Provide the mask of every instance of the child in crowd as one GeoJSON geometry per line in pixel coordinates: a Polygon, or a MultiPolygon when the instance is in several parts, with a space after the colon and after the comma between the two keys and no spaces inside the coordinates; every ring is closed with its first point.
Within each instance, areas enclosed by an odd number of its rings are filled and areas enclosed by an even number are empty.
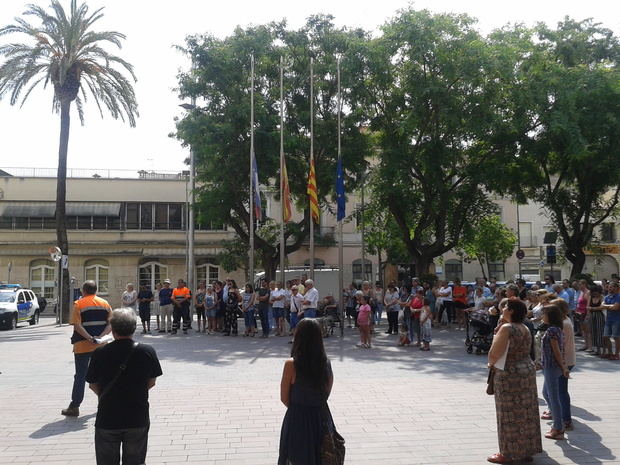
{"type": "Polygon", "coordinates": [[[421,310],[420,317],[421,338],[422,338],[423,345],[419,350],[426,351],[430,351],[430,343],[432,340],[431,332],[432,330],[432,315],[430,305],[430,300],[424,297],[424,305],[421,310]]]}
{"type": "Polygon", "coordinates": [[[398,346],[409,346],[410,344],[409,334],[408,327],[405,315],[404,310],[400,310],[398,313],[398,329],[399,339],[398,346]]]}
{"type": "Polygon", "coordinates": [[[366,295],[359,296],[360,304],[357,319],[357,323],[359,327],[360,337],[360,343],[357,347],[366,348],[371,348],[371,338],[370,329],[372,314],[371,308],[369,304],[370,300],[370,296],[366,295]]]}

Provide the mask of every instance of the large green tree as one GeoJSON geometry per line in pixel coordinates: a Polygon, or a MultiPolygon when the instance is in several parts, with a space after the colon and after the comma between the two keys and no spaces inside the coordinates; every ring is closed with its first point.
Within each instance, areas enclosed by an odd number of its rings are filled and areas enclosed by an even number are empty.
{"type": "MultiPolygon", "coordinates": [[[[301,221],[287,223],[285,231],[287,255],[299,249],[308,236],[308,214],[306,188],[308,169],[310,113],[309,80],[310,57],[315,59],[315,157],[319,202],[325,207],[333,197],[337,155],[336,56],[342,55],[342,81],[344,108],[342,142],[344,165],[347,171],[347,191],[354,188],[360,173],[365,169],[364,157],[368,152],[367,136],[360,130],[362,119],[354,88],[360,78],[361,63],[356,54],[357,42],[366,38],[365,31],[335,27],[330,16],[312,16],[300,30],[289,30],[284,22],[238,29],[228,37],[220,39],[208,34],[188,37],[183,50],[194,62],[191,70],[179,76],[181,98],[196,97],[200,110],[190,112],[177,123],[177,137],[195,150],[197,161],[197,203],[203,217],[232,226],[239,240],[248,247],[250,226],[249,209],[250,91],[250,56],[255,56],[255,150],[260,184],[268,190],[279,190],[279,60],[282,55],[285,60],[285,152],[291,192],[297,206],[305,214],[301,221]]],[[[254,223],[256,253],[268,279],[274,277],[279,260],[279,246],[270,235],[264,237],[254,223]]]]}
{"type": "Polygon", "coordinates": [[[466,228],[460,243],[460,248],[465,259],[469,261],[477,260],[481,267],[482,275],[486,280],[488,276],[489,263],[494,262],[503,262],[511,256],[517,243],[517,238],[513,230],[503,224],[500,217],[496,215],[490,215],[477,219],[473,219],[472,223],[466,228]]]}
{"type": "Polygon", "coordinates": [[[371,129],[376,134],[379,158],[372,181],[372,202],[389,213],[400,232],[401,239],[418,274],[428,272],[432,260],[457,246],[464,227],[471,218],[492,212],[494,208],[484,190],[483,180],[487,177],[485,159],[488,131],[495,114],[493,105],[499,91],[497,80],[499,67],[484,39],[474,28],[474,19],[464,15],[438,14],[406,8],[382,28],[381,36],[369,42],[365,52],[364,101],[371,129]]]}
{"type": "MultiPolygon", "coordinates": [[[[71,1],[68,15],[59,0],[52,0],[49,11],[35,5],[29,5],[22,18],[15,18],[15,24],[0,28],[0,36],[10,34],[23,34],[30,40],[26,43],[11,43],[0,46],[0,55],[6,59],[0,66],[0,98],[8,95],[11,104],[24,104],[33,89],[40,85],[52,84],[53,88],[53,109],[60,114],[60,135],[58,155],[56,210],[56,222],[57,244],[64,254],[69,254],[69,245],[67,237],[65,208],[66,194],[66,176],[71,106],[75,101],[80,120],[83,124],[83,108],[88,95],[92,96],[102,115],[104,106],[115,119],[127,120],[134,127],[137,114],[137,105],[132,84],[117,67],[127,72],[135,80],[132,66],[121,58],[106,51],[104,47],[106,43],[120,48],[125,36],[119,32],[107,31],[94,31],[93,26],[103,15],[102,8],[90,13],[87,5],[71,1]],[[27,21],[29,16],[39,23],[34,25],[27,21]]],[[[63,288],[59,297],[63,301],[64,321],[68,321],[69,308],[69,270],[63,270],[63,288]]]]}
{"type": "Polygon", "coordinates": [[[567,18],[554,29],[542,24],[532,29],[517,27],[500,30],[490,35],[494,46],[513,62],[510,75],[504,76],[505,98],[498,102],[499,111],[505,116],[494,130],[495,139],[489,160],[501,165],[505,175],[493,188],[501,193],[510,193],[523,204],[529,199],[541,203],[547,210],[558,232],[567,258],[572,264],[571,277],[581,273],[586,259],[584,248],[590,243],[599,225],[616,214],[620,195],[620,44],[612,32],[589,20],[578,22],[567,18]]]}

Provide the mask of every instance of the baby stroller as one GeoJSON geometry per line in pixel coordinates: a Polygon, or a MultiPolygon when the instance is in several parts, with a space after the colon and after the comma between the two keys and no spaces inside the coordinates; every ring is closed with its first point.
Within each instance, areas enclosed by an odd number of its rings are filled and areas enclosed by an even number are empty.
{"type": "Polygon", "coordinates": [[[468,313],[466,324],[466,339],[465,344],[467,347],[467,353],[472,354],[475,347],[476,355],[488,352],[491,346],[493,338],[493,327],[491,317],[486,309],[475,309],[466,313],[468,313]],[[472,328],[473,333],[470,337],[470,328],[472,328]]]}

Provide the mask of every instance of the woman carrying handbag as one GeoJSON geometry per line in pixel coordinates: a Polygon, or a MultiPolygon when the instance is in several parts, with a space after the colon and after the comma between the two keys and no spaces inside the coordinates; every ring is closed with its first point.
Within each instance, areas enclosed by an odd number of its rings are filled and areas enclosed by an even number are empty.
{"type": "Polygon", "coordinates": [[[344,465],[344,440],[337,432],[327,403],[333,383],[333,375],[330,363],[325,352],[320,326],[315,319],[305,319],[298,323],[290,358],[285,363],[281,383],[281,401],[287,408],[282,427],[280,441],[278,465],[344,465]]]}

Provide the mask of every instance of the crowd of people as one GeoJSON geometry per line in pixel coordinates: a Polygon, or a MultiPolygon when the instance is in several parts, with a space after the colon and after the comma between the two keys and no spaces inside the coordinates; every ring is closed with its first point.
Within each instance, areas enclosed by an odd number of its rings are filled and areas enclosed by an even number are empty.
{"type": "Polygon", "coordinates": [[[137,291],[130,282],[122,296],[123,307],[134,308],[142,323],[142,334],[151,334],[151,318],[155,317],[155,332],[175,335],[180,329],[186,334],[196,324],[195,333],[235,336],[239,334],[238,319],[244,319],[243,336],[254,337],[260,334],[261,338],[293,336],[299,319],[329,316],[331,321],[359,330],[359,348],[372,348],[372,337],[385,319],[385,334],[398,336],[398,346],[414,346],[429,352],[434,326],[469,330],[467,322],[473,312],[486,313],[493,328],[497,325],[501,311],[501,301],[514,296],[526,303],[528,311],[527,322],[539,343],[543,306],[557,297],[566,302],[576,335],[584,340],[582,350],[605,359],[618,360],[620,344],[616,342],[614,351],[611,344],[620,337],[616,313],[607,311],[616,279],[594,283],[583,280],[555,282],[549,274],[544,280],[529,284],[520,279],[499,284],[495,278],[479,278],[473,283],[462,283],[458,278],[451,282],[441,280],[431,283],[414,278],[400,283],[390,282],[385,290],[380,282],[351,283],[342,293],[345,311],[342,323],[338,310],[338,300],[331,294],[321,298],[312,280],[303,275],[289,281],[283,287],[279,282],[262,280],[256,290],[250,282],[240,289],[232,278],[210,283],[200,282],[196,291],[192,292],[181,278],[173,288],[169,279],[157,284],[154,292],[142,285],[137,291]]]}
{"type": "Polygon", "coordinates": [[[262,280],[257,290],[250,282],[240,289],[234,279],[227,278],[224,282],[215,281],[210,284],[200,282],[196,291],[192,293],[183,279],[179,279],[175,288],[171,287],[171,281],[167,279],[156,285],[154,292],[143,285],[137,291],[132,283],[128,283],[121,297],[123,307],[134,309],[142,322],[142,334],[151,334],[151,319],[155,316],[155,333],[175,335],[180,329],[186,335],[196,322],[196,334],[210,334],[220,333],[226,336],[235,336],[239,334],[238,319],[243,318],[244,322],[243,337],[255,337],[258,333],[258,323],[260,322],[261,332],[260,337],[267,338],[273,333],[279,337],[288,335],[293,336],[298,321],[303,318],[316,318],[319,305],[322,312],[327,308],[336,309],[335,305],[330,305],[331,295],[319,303],[319,293],[312,280],[303,275],[290,281],[283,288],[279,282],[262,280]],[[192,314],[196,315],[195,322],[192,314]]]}
{"type": "Polygon", "coordinates": [[[499,452],[488,457],[488,461],[496,463],[530,462],[533,455],[542,451],[540,420],[551,421],[551,428],[543,437],[552,440],[564,440],[566,432],[573,429],[568,381],[577,361],[576,352],[581,351],[609,360],[618,360],[620,349],[620,285],[616,279],[595,284],[582,279],[572,282],[554,283],[552,276],[547,276],[544,283],[538,283],[526,289],[523,282],[516,284],[509,283],[493,295],[490,291],[487,300],[481,300],[482,310],[496,316],[493,341],[488,355],[490,372],[489,383],[490,392],[495,395],[499,443],[499,452]],[[539,415],[536,370],[541,370],[543,375],[543,396],[548,408],[539,415]],[[583,336],[584,346],[576,348],[575,336],[583,336]],[[616,350],[612,352],[612,341],[616,350]]]}

